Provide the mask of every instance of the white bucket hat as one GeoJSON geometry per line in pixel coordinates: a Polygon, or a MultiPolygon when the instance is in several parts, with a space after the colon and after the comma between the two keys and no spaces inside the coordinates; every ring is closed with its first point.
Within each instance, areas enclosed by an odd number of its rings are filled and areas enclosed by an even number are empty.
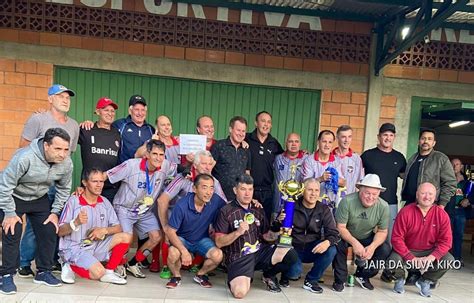
{"type": "Polygon", "coordinates": [[[359,186],[363,186],[379,189],[383,192],[387,189],[381,185],[380,179],[378,175],[376,174],[367,174],[360,182],[356,183],[356,187],[359,188],[361,187],[359,186]]]}

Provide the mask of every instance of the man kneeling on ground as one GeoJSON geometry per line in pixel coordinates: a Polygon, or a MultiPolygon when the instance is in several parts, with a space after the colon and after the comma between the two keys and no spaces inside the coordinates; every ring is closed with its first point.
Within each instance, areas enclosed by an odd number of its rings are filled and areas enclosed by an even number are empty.
{"type": "Polygon", "coordinates": [[[176,288],[181,282],[181,276],[180,271],[181,265],[189,266],[192,262],[192,258],[191,253],[196,253],[206,258],[202,267],[196,274],[194,278],[195,282],[206,288],[213,287],[208,278],[207,273],[215,268],[221,263],[223,255],[221,249],[217,248],[209,236],[209,227],[215,220],[219,211],[226,203],[224,200],[214,193],[214,179],[211,175],[205,174],[200,174],[194,179],[193,188],[194,193],[191,192],[177,202],[165,231],[172,245],[169,249],[168,262],[171,272],[173,276],[167,284],[166,288],[176,288]]]}
{"type": "Polygon", "coordinates": [[[431,296],[430,284],[436,284],[439,279],[448,271],[450,263],[454,261],[454,257],[448,252],[451,247],[452,241],[452,236],[449,215],[439,206],[434,203],[437,196],[437,192],[435,186],[430,183],[423,183],[418,188],[416,194],[416,203],[411,204],[402,208],[395,220],[391,241],[393,250],[388,260],[388,265],[394,267],[394,275],[397,279],[394,286],[394,292],[399,293],[404,293],[405,275],[404,266],[408,266],[413,269],[416,268],[421,270],[422,274],[415,284],[419,289],[419,293],[426,298],[431,296]]]}
{"type": "Polygon", "coordinates": [[[277,240],[280,226],[276,225],[270,229],[263,210],[252,207],[253,187],[253,180],[251,176],[244,174],[237,179],[234,189],[236,199],[221,209],[215,225],[216,237],[216,245],[223,248],[225,258],[224,262],[227,267],[229,288],[235,298],[243,298],[248,293],[255,270],[263,270],[262,279],[270,292],[282,292],[275,274],[287,271],[297,260],[297,252],[291,248],[284,248],[265,243],[277,240]]]}
{"type": "Polygon", "coordinates": [[[123,233],[116,214],[110,202],[101,195],[105,179],[105,173],[97,169],[91,169],[84,172],[82,183],[85,189],[84,193],[80,196],[72,195],[67,202],[61,216],[59,232],[60,240],[59,253],[64,263],[62,268],[61,279],[64,283],[71,284],[75,282],[75,273],[84,278],[108,283],[121,284],[126,284],[126,280],[117,275],[114,271],[128,250],[131,238],[128,234],[123,233]],[[107,262],[104,268],[101,262],[107,262]]]}
{"type": "Polygon", "coordinates": [[[335,246],[340,240],[338,232],[332,211],[329,206],[320,202],[320,182],[313,178],[309,178],[304,181],[304,190],[302,199],[296,202],[294,211],[292,235],[293,239],[292,243],[299,257],[298,262],[293,265],[288,272],[282,274],[280,285],[284,287],[289,287],[289,280],[296,280],[303,273],[303,263],[313,263],[312,268],[307,274],[303,284],[303,288],[314,293],[322,293],[323,290],[318,283],[327,267],[331,264],[337,252],[335,246]]]}

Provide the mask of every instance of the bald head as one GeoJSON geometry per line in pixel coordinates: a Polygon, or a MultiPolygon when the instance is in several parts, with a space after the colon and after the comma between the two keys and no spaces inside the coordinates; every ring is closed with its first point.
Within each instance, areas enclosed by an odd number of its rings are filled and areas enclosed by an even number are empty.
{"type": "Polygon", "coordinates": [[[162,115],[157,118],[156,123],[157,129],[159,136],[163,137],[167,137],[171,136],[172,132],[172,127],[170,119],[166,116],[164,115],[162,115]]]}
{"type": "Polygon", "coordinates": [[[427,182],[420,184],[417,190],[416,195],[417,202],[420,207],[425,209],[429,209],[434,203],[436,199],[437,195],[437,191],[436,187],[432,184],[427,182]]]}
{"type": "Polygon", "coordinates": [[[286,147],[287,153],[293,156],[297,154],[298,154],[299,151],[301,147],[301,144],[300,135],[296,133],[289,133],[286,139],[286,147]]]}

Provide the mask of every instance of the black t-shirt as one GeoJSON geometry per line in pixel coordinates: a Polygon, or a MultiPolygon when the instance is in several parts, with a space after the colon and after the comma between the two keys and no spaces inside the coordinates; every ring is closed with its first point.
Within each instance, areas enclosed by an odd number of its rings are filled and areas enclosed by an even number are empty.
{"type": "Polygon", "coordinates": [[[405,172],[406,164],[406,159],[401,153],[393,149],[391,152],[385,152],[376,147],[372,149],[365,151],[361,156],[365,172],[365,174],[377,174],[379,177],[382,185],[387,190],[379,195],[390,204],[397,204],[397,179],[400,173],[405,172]]]}
{"type": "MultiPolygon", "coordinates": [[[[120,142],[120,135],[117,129],[113,128],[109,129],[102,128],[98,128],[96,122],[91,130],[80,129],[79,142],[78,142],[81,146],[81,154],[83,169],[97,168],[106,171],[118,165],[120,142]]],[[[104,188],[112,188],[113,186],[107,179],[104,188]]]]}
{"type": "Polygon", "coordinates": [[[255,130],[252,132],[247,134],[246,140],[249,145],[249,148],[251,156],[251,175],[254,180],[254,185],[256,189],[264,189],[271,190],[274,182],[274,161],[276,156],[284,152],[283,148],[277,140],[269,134],[265,141],[261,143],[257,136],[257,131],[255,130]]]}
{"type": "Polygon", "coordinates": [[[405,206],[416,201],[416,191],[417,191],[419,171],[421,163],[427,158],[427,155],[425,156],[418,155],[416,159],[413,163],[411,167],[406,176],[405,187],[402,193],[402,200],[406,201],[405,206]]]}

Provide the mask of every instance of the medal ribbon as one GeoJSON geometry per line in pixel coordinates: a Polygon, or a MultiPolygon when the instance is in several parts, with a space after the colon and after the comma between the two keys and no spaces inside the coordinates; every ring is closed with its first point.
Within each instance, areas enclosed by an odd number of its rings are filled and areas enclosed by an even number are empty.
{"type": "Polygon", "coordinates": [[[147,195],[150,196],[151,196],[154,188],[154,184],[155,174],[154,175],[150,182],[149,171],[147,165],[145,165],[146,177],[146,181],[147,195]]]}

